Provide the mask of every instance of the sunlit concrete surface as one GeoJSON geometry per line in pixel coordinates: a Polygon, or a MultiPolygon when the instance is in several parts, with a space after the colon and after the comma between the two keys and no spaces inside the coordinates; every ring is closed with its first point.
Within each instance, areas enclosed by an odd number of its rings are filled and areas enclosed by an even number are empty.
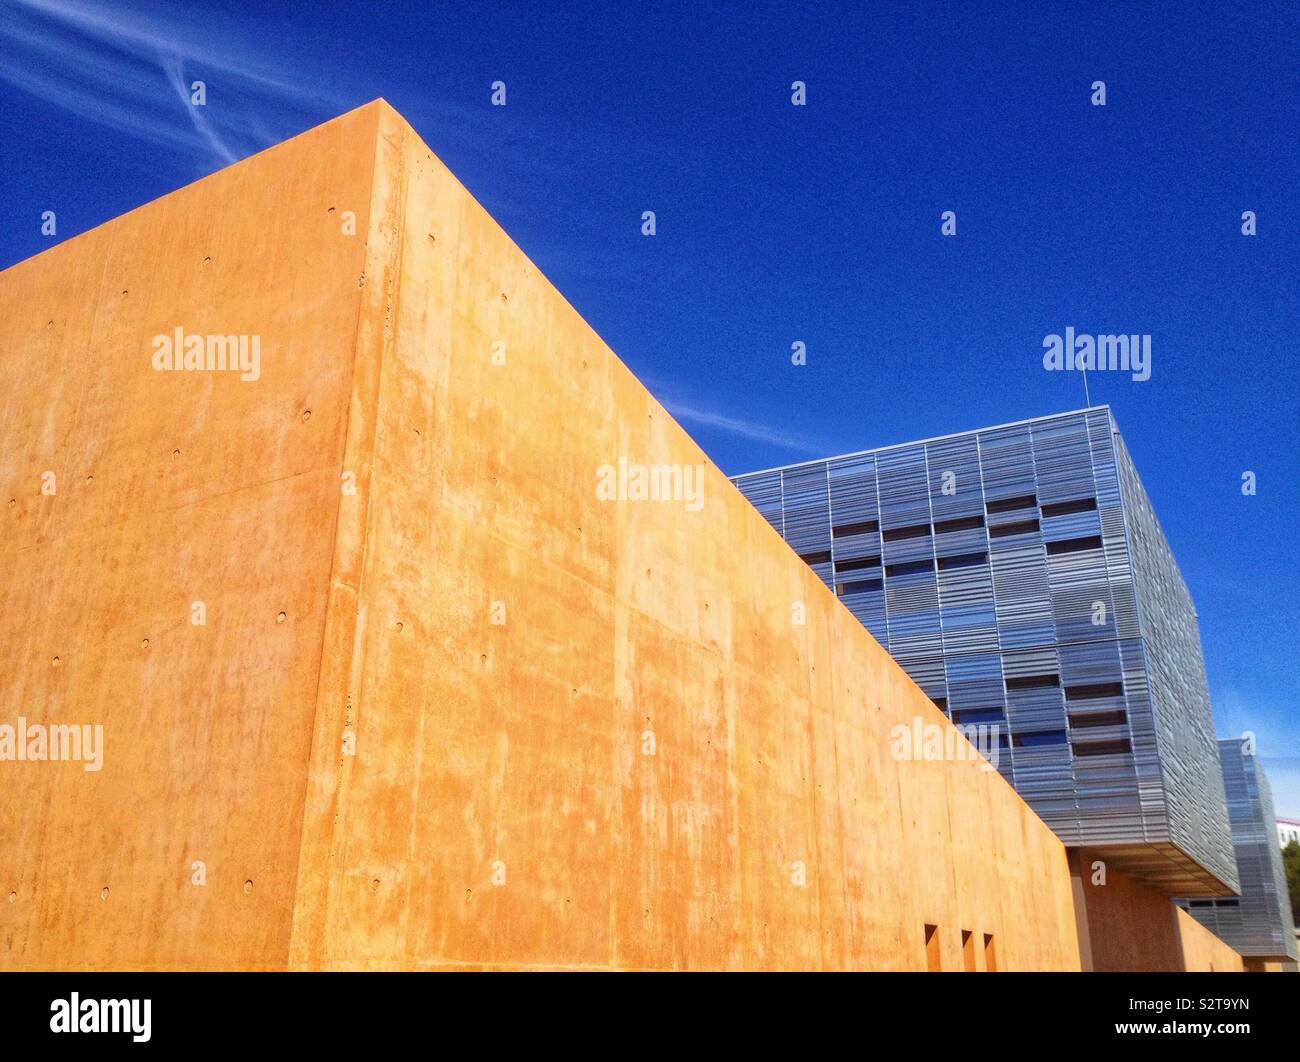
{"type": "Polygon", "coordinates": [[[979,760],[899,759],[891,729],[951,725],[638,382],[391,108],[377,101],[0,273],[0,655],[1,723],[103,725],[101,769],[76,762],[0,762],[0,966],[7,968],[279,968],[1079,969],[1071,880],[1063,846],[998,773],[979,760]],[[258,373],[156,368],[154,337],[183,333],[258,336],[258,373]],[[602,466],[674,468],[699,490],[663,501],[601,495],[602,466]]]}

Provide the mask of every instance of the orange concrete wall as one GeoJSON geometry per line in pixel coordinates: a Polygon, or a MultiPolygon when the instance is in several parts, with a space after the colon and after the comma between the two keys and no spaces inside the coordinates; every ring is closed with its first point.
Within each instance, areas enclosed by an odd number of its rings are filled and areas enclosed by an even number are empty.
{"type": "Polygon", "coordinates": [[[377,117],[373,110],[353,114],[145,206],[0,274],[0,720],[104,725],[104,766],[93,773],[72,762],[0,762],[0,967],[281,967],[287,954],[310,747],[354,364],[377,117]],[[260,379],[152,369],[152,337],[181,325],[187,332],[261,335],[260,379]],[[338,215],[356,209],[360,235],[343,237],[338,215]],[[55,472],[55,494],[41,494],[46,471],[55,472]],[[206,885],[193,885],[195,861],[205,864],[206,885]],[[207,611],[202,626],[191,622],[196,601],[207,611]]]}
{"type": "Polygon", "coordinates": [[[1109,866],[1105,870],[1104,884],[1095,883],[1094,863],[1105,859],[1099,854],[1083,848],[1070,852],[1070,861],[1082,881],[1086,910],[1086,922],[1093,969],[1102,972],[1242,972],[1243,963],[1241,956],[1184,911],[1176,907],[1168,897],[1109,866]]]}
{"type": "Polygon", "coordinates": [[[17,355],[0,363],[1,486],[16,500],[0,556],[0,666],[10,667],[8,714],[107,724],[105,768],[92,776],[73,764],[0,764],[0,811],[18,827],[0,841],[0,954],[0,967],[255,967],[926,968],[923,924],[938,924],[942,967],[961,969],[961,931],[994,935],[999,969],[1076,969],[1079,963],[1064,848],[1000,777],[973,764],[893,759],[889,727],[918,720],[947,728],[942,715],[767,525],[389,107],[373,104],[0,275],[0,341],[17,355]],[[148,337],[180,323],[191,329],[263,334],[263,377],[256,383],[161,377],[147,365],[148,337]],[[597,467],[619,461],[704,466],[703,504],[599,500],[597,467]],[[55,498],[39,497],[40,471],[63,469],[55,498]],[[340,235],[338,212],[356,210],[358,236],[340,235]],[[195,599],[208,602],[207,626],[188,622],[195,599]],[[195,859],[206,860],[208,885],[190,884],[195,859]]]}
{"type": "Polygon", "coordinates": [[[900,764],[889,758],[888,726],[918,716],[944,726],[942,716],[798,559],[397,116],[385,111],[377,186],[401,219],[394,246],[384,236],[368,313],[378,323],[359,359],[380,369],[371,494],[356,582],[337,587],[339,626],[352,634],[352,657],[324,679],[291,963],[301,966],[859,967],[924,969],[923,924],[939,924],[945,968],[960,969],[960,930],[994,934],[1002,968],[1072,968],[1077,962],[1064,850],[1000,777],[965,764],[900,764]],[[631,462],[705,466],[704,506],[597,499],[597,468],[631,462]],[[337,734],[353,725],[359,754],[338,763],[337,734]],[[792,603],[807,603],[807,626],[792,626],[792,603]],[[807,886],[792,885],[793,863],[806,865],[807,886]],[[653,731],[657,754],[642,754],[644,732],[653,731]],[[503,603],[506,623],[492,624],[493,602],[503,603]],[[338,709],[353,694],[351,720],[338,709]]]}

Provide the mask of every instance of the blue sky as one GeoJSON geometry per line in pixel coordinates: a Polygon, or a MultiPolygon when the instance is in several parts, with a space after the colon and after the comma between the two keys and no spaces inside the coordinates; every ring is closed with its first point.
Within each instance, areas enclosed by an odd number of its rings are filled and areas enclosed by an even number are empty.
{"type": "Polygon", "coordinates": [[[1083,406],[1080,376],[1042,370],[1042,337],[1055,331],[1151,333],[1152,378],[1090,373],[1091,400],[1111,404],[1197,603],[1219,733],[1257,732],[1280,814],[1300,819],[1300,723],[1297,458],[1300,405],[1295,43],[1300,31],[1294,4],[1097,4],[1100,14],[1011,4],[992,12],[980,5],[752,3],[719,5],[676,3],[451,4],[275,5],[4,2],[0,12],[0,266],[5,266],[374,97],[386,97],[728,474],[1083,406]],[[207,107],[188,105],[191,80],[207,82],[207,107]],[[58,236],[41,236],[42,211],[57,211],[58,236]],[[807,107],[791,106],[791,81],[807,83],[807,107]],[[642,211],[656,211],[657,236],[640,236],[642,211]],[[942,211],[956,211],[957,236],[940,236],[942,211]],[[1257,212],[1258,236],[1241,235],[1242,211],[1257,212]],[[507,106],[491,107],[490,84],[506,82],[507,106]],[[1258,474],[1257,496],[1241,495],[1242,471],[1258,474]],[[1107,82],[1106,107],[1090,104],[1093,81],[1107,82]],[[790,365],[792,342],[807,344],[808,365],[790,365]]]}

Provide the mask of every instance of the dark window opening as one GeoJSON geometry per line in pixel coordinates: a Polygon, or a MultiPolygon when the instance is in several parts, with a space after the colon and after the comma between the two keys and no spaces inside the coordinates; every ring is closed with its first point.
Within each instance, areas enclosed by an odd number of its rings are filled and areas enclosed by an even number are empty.
{"type": "Polygon", "coordinates": [[[1095,497],[1046,504],[1041,507],[1041,514],[1044,518],[1096,510],[1097,506],[1095,497]]]}
{"type": "Polygon", "coordinates": [[[1189,904],[1190,908],[1208,908],[1213,906],[1214,902],[1213,900],[1191,900],[1189,904]]]}
{"type": "Polygon", "coordinates": [[[1054,730],[1019,733],[1013,734],[1013,744],[1018,747],[1038,747],[1060,745],[1066,744],[1068,739],[1065,730],[1054,730]]]}
{"type": "Polygon", "coordinates": [[[1045,543],[1048,556],[1057,555],[1088,550],[1101,549],[1103,543],[1098,535],[1045,543]]]}
{"type": "Polygon", "coordinates": [[[886,574],[891,577],[933,571],[933,562],[928,560],[889,565],[886,569],[886,574]]]}
{"type": "Polygon", "coordinates": [[[1005,685],[1008,690],[1017,690],[1059,687],[1060,683],[1059,676],[1054,674],[1036,675],[1005,678],[1005,685]]]}
{"type": "Polygon", "coordinates": [[[1074,743],[1074,755],[1082,757],[1123,754],[1131,752],[1131,742],[1127,739],[1116,739],[1118,740],[1083,743],[1074,743]]]}
{"type": "Polygon", "coordinates": [[[875,519],[832,527],[832,538],[840,538],[860,534],[877,532],[879,525],[875,519]]]}
{"type": "Polygon", "coordinates": [[[1117,725],[1124,725],[1127,721],[1127,713],[1121,710],[1117,711],[1095,713],[1084,715],[1069,715],[1070,726],[1074,729],[1083,729],[1117,725]]]}
{"type": "Polygon", "coordinates": [[[976,553],[938,558],[938,569],[943,570],[971,567],[987,563],[987,553],[976,553]]]}
{"type": "Polygon", "coordinates": [[[798,555],[800,559],[810,566],[830,562],[831,556],[830,551],[820,551],[798,555]]]}
{"type": "Polygon", "coordinates": [[[1003,712],[1001,708],[967,708],[963,709],[953,709],[952,718],[956,724],[1003,722],[1003,712]]]}
{"type": "Polygon", "coordinates": [[[883,541],[890,542],[922,537],[929,535],[932,527],[928,524],[914,525],[883,530],[883,541]]]}
{"type": "Polygon", "coordinates": [[[986,502],[985,508],[988,513],[999,513],[1034,507],[1037,503],[1036,495],[1031,495],[1020,496],[986,502]]]}
{"type": "Polygon", "coordinates": [[[1124,690],[1122,682],[1111,682],[1079,685],[1066,687],[1065,696],[1067,700],[1077,700],[1123,696],[1124,690]]]}
{"type": "Polygon", "coordinates": [[[837,573],[861,570],[879,567],[881,563],[881,557],[877,555],[864,558],[840,561],[836,561],[835,568],[837,573]]]}
{"type": "Polygon", "coordinates": [[[938,522],[934,523],[934,532],[937,534],[976,529],[984,527],[984,518],[978,515],[938,522]]]}
{"type": "Polygon", "coordinates": [[[879,591],[883,589],[883,580],[878,579],[851,581],[837,584],[836,590],[838,596],[874,591],[879,591]]]}
{"type": "Polygon", "coordinates": [[[1220,907],[1234,908],[1239,907],[1240,901],[1236,898],[1229,898],[1227,899],[1219,899],[1215,901],[1215,906],[1220,907]]]}
{"type": "Polygon", "coordinates": [[[946,697],[936,697],[931,700],[940,710],[947,711],[948,702],[946,697]]]}
{"type": "Polygon", "coordinates": [[[997,525],[991,525],[988,530],[989,538],[995,538],[1008,537],[1012,535],[1031,533],[1039,530],[1039,521],[1036,519],[997,525]]]}

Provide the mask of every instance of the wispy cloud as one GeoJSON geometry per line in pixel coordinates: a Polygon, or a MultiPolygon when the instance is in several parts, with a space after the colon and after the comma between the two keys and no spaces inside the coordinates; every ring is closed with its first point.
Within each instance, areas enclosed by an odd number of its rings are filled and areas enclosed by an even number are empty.
{"type": "Polygon", "coordinates": [[[211,147],[227,164],[236,161],[237,157],[224,141],[206,116],[206,107],[191,105],[191,87],[186,83],[183,73],[183,58],[174,55],[163,57],[161,64],[174,91],[190,117],[194,127],[203,137],[211,147]]]}
{"type": "Polygon", "coordinates": [[[821,445],[786,431],[778,430],[768,425],[739,418],[715,411],[704,410],[675,401],[666,401],[665,406],[674,416],[691,423],[716,429],[752,440],[813,454],[827,452],[821,445]]]}
{"type": "Polygon", "coordinates": [[[641,380],[656,396],[674,417],[686,423],[721,431],[738,437],[808,455],[825,455],[831,451],[824,442],[762,422],[738,417],[728,412],[703,407],[696,401],[685,401],[671,396],[671,390],[644,376],[641,380]]]}
{"type": "Polygon", "coordinates": [[[166,20],[124,3],[111,8],[85,0],[11,0],[0,8],[0,48],[5,54],[0,80],[86,120],[177,151],[226,164],[275,142],[259,129],[258,119],[271,112],[284,116],[290,127],[332,111],[328,92],[322,93],[318,84],[297,83],[232,46],[214,47],[205,38],[210,29],[182,22],[184,7],[172,7],[166,20]],[[191,105],[191,79],[215,81],[208,106],[191,105]]]}

